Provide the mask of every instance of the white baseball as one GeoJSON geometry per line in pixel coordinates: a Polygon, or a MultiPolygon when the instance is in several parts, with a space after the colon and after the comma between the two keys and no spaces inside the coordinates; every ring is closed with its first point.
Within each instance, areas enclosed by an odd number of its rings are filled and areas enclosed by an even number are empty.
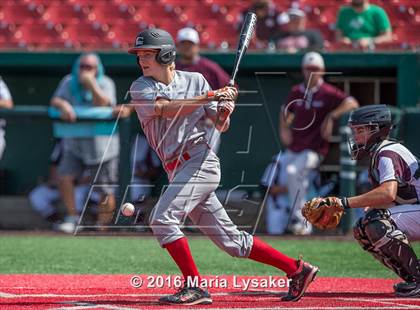
{"type": "Polygon", "coordinates": [[[121,208],[121,213],[125,216],[129,217],[133,215],[135,211],[135,208],[133,204],[126,202],[128,203],[124,203],[121,208]]]}

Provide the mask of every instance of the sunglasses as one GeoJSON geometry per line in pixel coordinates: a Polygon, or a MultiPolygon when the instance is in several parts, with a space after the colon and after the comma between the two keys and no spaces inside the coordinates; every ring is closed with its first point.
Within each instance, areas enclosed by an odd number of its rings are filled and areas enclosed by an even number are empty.
{"type": "Polygon", "coordinates": [[[82,70],[90,71],[91,70],[96,69],[96,66],[91,65],[87,64],[80,64],[79,68],[82,70]]]}

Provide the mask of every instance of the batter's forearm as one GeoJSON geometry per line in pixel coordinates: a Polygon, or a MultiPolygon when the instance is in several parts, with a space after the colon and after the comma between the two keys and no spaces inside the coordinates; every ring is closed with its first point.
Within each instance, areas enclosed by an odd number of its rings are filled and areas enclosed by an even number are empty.
{"type": "Polygon", "coordinates": [[[230,115],[222,115],[224,114],[220,111],[215,112],[217,113],[208,113],[207,116],[212,122],[217,130],[223,133],[224,132],[225,132],[229,129],[230,125],[230,115]]]}
{"type": "Polygon", "coordinates": [[[216,121],[215,125],[216,129],[223,133],[224,132],[225,132],[229,129],[230,125],[230,117],[228,117],[224,120],[222,120],[216,121]]]}
{"type": "Polygon", "coordinates": [[[162,98],[155,101],[155,111],[157,115],[163,117],[168,118],[172,118],[178,116],[183,116],[188,115],[195,111],[198,107],[202,106],[210,101],[206,94],[189,99],[176,100],[170,100],[162,98]]]}

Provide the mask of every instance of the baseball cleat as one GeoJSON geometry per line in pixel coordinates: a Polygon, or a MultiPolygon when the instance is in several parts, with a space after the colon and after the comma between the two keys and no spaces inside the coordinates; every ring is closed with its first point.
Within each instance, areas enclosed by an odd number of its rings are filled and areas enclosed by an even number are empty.
{"type": "Polygon", "coordinates": [[[283,301],[298,301],[304,294],[310,283],[315,279],[316,275],[319,270],[319,268],[308,263],[299,258],[298,263],[298,270],[293,274],[288,276],[290,280],[290,285],[289,289],[288,294],[280,299],[283,301]]]}
{"type": "Polygon", "coordinates": [[[212,300],[210,295],[207,290],[202,289],[197,287],[189,287],[185,286],[176,293],[172,295],[165,296],[159,299],[159,303],[178,305],[187,305],[212,304],[212,300]]]}
{"type": "Polygon", "coordinates": [[[412,282],[401,282],[394,285],[394,287],[395,295],[399,297],[420,297],[420,283],[412,282]]]}

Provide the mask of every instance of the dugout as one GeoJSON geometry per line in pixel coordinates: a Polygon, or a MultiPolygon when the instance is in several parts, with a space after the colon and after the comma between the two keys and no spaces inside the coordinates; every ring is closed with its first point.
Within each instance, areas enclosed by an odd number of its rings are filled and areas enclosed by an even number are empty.
{"type": "MultiPolygon", "coordinates": [[[[0,115],[7,119],[7,147],[3,158],[0,162],[0,167],[4,176],[0,188],[2,194],[11,195],[26,194],[36,183],[38,178],[47,174],[48,159],[52,145],[51,120],[47,117],[46,108],[51,96],[61,78],[70,72],[72,63],[80,53],[59,51],[46,53],[32,52],[4,52],[0,54],[0,74],[6,82],[12,94],[16,107],[15,111],[0,111],[0,115]]],[[[262,173],[271,156],[281,149],[278,133],[278,122],[280,106],[284,101],[291,86],[301,81],[300,66],[302,54],[287,55],[274,53],[270,54],[249,52],[244,58],[240,68],[237,81],[241,89],[248,91],[239,97],[238,107],[233,116],[231,129],[223,135],[220,153],[222,160],[222,188],[243,187],[245,191],[252,191],[258,183],[262,173]]],[[[326,80],[336,85],[357,98],[363,104],[384,103],[407,109],[400,137],[420,156],[420,148],[416,134],[417,125],[420,120],[420,112],[415,108],[419,102],[419,83],[420,55],[415,53],[324,53],[327,71],[326,80]]],[[[130,84],[139,74],[134,58],[126,53],[100,52],[106,73],[116,82],[118,102],[123,103],[130,84]]],[[[340,137],[337,133],[332,141],[332,152],[321,168],[324,173],[339,172],[339,147],[340,137]]],[[[124,151],[130,146],[130,138],[139,128],[138,122],[134,116],[120,127],[124,151]]],[[[235,55],[231,53],[214,53],[205,55],[217,62],[229,72],[233,64],[235,55]]],[[[121,170],[123,179],[127,177],[128,167],[122,165],[121,170]]],[[[121,161],[127,163],[127,158],[121,161]]]]}

